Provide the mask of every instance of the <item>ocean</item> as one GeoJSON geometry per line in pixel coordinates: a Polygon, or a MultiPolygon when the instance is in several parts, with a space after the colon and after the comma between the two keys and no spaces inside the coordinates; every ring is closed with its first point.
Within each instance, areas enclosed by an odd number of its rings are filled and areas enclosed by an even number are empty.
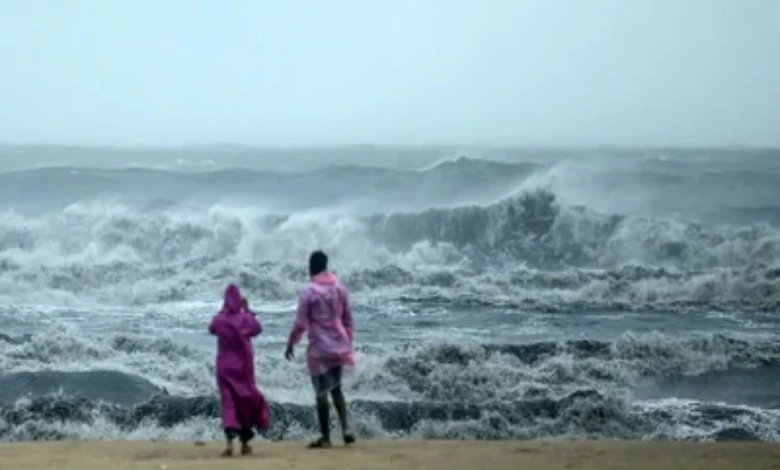
{"type": "Polygon", "coordinates": [[[360,146],[316,149],[256,149],[231,145],[178,149],[0,146],[0,440],[105,439],[221,439],[214,374],[215,340],[205,331],[227,283],[238,282],[266,329],[255,343],[258,384],[272,403],[273,425],[265,439],[299,441],[315,434],[313,394],[299,347],[297,359],[289,364],[282,356],[310,251],[323,248],[352,295],[359,366],[344,379],[354,427],[360,438],[715,440],[780,440],[780,150],[742,148],[708,149],[641,148],[531,149],[360,146]]]}

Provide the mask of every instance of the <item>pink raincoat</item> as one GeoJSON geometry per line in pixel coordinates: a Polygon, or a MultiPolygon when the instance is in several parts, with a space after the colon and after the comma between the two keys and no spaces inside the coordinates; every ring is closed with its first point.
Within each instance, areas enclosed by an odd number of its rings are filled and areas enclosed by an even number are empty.
{"type": "Polygon", "coordinates": [[[301,339],[304,332],[308,331],[307,365],[312,376],[326,374],[331,367],[355,366],[355,357],[352,345],[354,334],[353,318],[351,312],[347,290],[332,273],[327,272],[312,277],[311,282],[304,286],[300,294],[295,322],[287,343],[295,346],[301,339]]]}
{"type": "Polygon", "coordinates": [[[232,284],[227,287],[222,310],[214,316],[209,327],[209,332],[217,337],[216,375],[221,401],[222,424],[225,429],[243,430],[257,428],[261,430],[268,429],[270,422],[270,408],[255,382],[254,361],[251,339],[262,332],[262,326],[254,315],[242,308],[242,296],[238,287],[232,284]]]}

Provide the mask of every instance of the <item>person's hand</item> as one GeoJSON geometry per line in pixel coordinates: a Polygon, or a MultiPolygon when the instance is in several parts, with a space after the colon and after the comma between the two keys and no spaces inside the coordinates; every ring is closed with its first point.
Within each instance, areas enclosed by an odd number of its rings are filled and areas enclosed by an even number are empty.
{"type": "Polygon", "coordinates": [[[284,355],[286,360],[291,361],[294,357],[294,350],[292,345],[288,345],[287,347],[284,355]]]}

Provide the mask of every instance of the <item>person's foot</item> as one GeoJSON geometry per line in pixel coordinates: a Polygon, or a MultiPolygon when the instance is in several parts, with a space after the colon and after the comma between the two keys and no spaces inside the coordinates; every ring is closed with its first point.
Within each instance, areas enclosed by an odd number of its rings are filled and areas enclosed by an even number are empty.
{"type": "Polygon", "coordinates": [[[231,447],[227,447],[220,455],[220,457],[227,458],[232,457],[233,455],[233,448],[231,447]]]}
{"type": "Polygon", "coordinates": [[[251,455],[252,453],[252,447],[247,443],[243,443],[241,449],[241,455],[251,455]]]}
{"type": "Polygon", "coordinates": [[[308,446],[309,449],[327,448],[331,448],[332,446],[331,441],[322,437],[310,443],[308,446]]]}
{"type": "Polygon", "coordinates": [[[347,431],[343,433],[343,438],[345,446],[346,445],[354,444],[356,441],[356,439],[354,435],[351,431],[347,431]]]}

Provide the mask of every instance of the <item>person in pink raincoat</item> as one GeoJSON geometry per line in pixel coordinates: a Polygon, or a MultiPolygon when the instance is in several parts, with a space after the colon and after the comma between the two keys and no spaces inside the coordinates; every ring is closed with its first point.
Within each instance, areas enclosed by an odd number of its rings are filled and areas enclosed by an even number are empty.
{"type": "Polygon", "coordinates": [[[227,446],[222,455],[228,457],[233,455],[233,442],[236,437],[240,438],[242,455],[250,454],[252,450],[248,443],[254,436],[254,429],[264,431],[268,429],[270,422],[270,410],[265,398],[258,388],[255,382],[253,346],[251,340],[262,332],[262,327],[254,314],[249,308],[238,287],[232,283],[226,288],[223,307],[213,318],[208,331],[217,338],[216,377],[220,395],[221,411],[221,419],[227,442],[227,446]]]}
{"type": "Polygon", "coordinates": [[[294,347],[301,339],[304,333],[308,331],[307,363],[316,397],[317,412],[321,435],[319,439],[309,444],[310,448],[331,447],[328,393],[332,398],[339,418],[344,444],[351,444],[355,442],[355,438],[348,425],[347,406],[341,385],[342,369],[346,366],[355,366],[355,359],[352,343],[354,335],[353,319],[347,291],[334,274],[328,271],[328,257],[321,251],[314,251],[309,258],[309,273],[312,280],[301,290],[295,321],[289,336],[285,357],[290,361],[294,355],[294,347]]]}

